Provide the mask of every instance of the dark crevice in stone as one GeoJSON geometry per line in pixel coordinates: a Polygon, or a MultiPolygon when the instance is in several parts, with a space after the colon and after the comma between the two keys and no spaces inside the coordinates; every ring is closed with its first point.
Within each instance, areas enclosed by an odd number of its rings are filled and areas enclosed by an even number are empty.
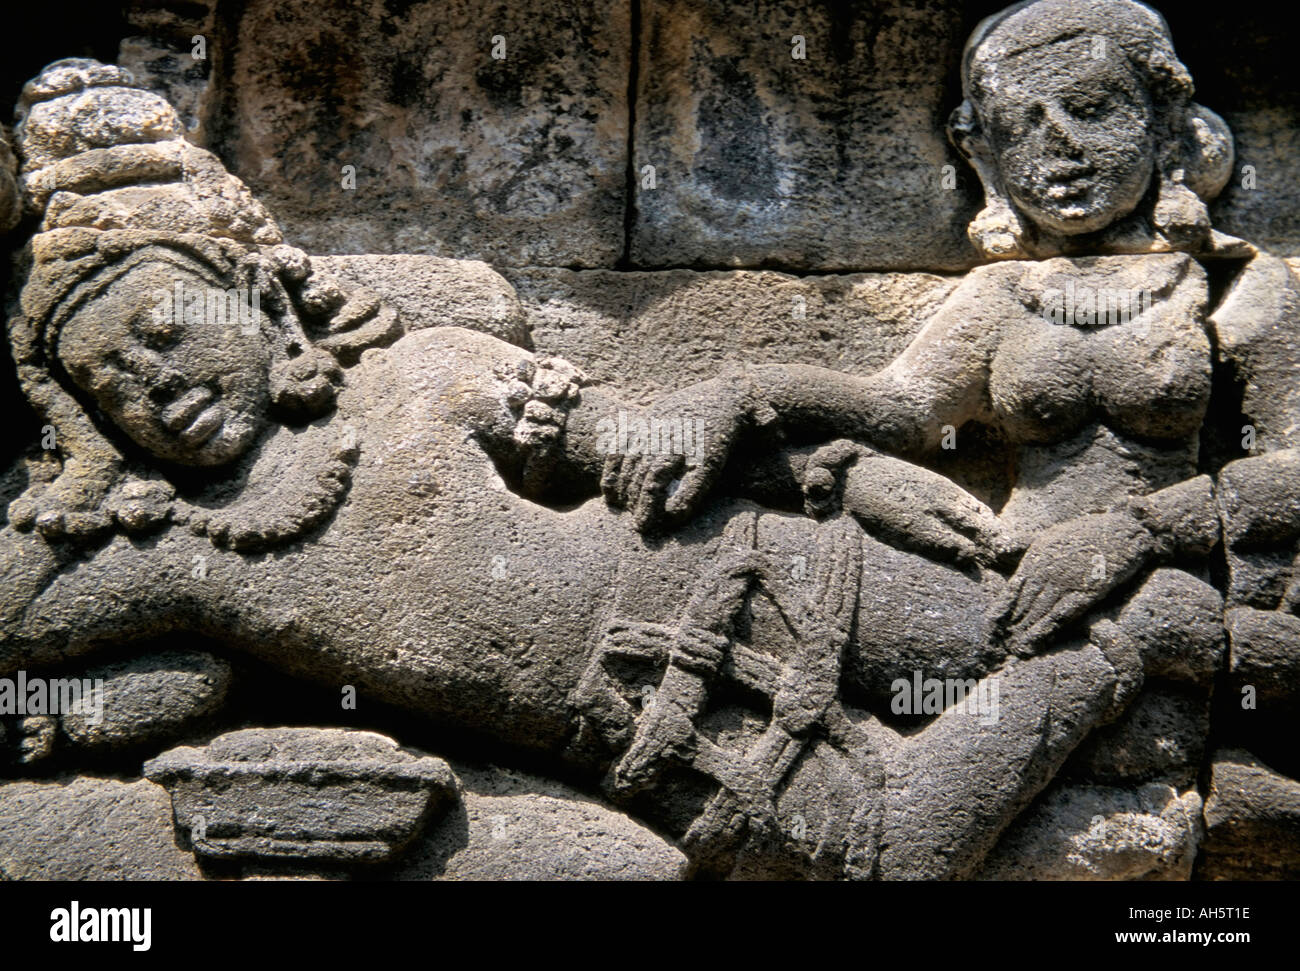
{"type": "Polygon", "coordinates": [[[230,171],[235,172],[236,119],[238,115],[238,92],[232,80],[234,72],[234,56],[238,43],[238,28],[244,12],[245,0],[220,0],[214,12],[215,43],[209,45],[209,57],[213,59],[209,80],[210,89],[203,121],[207,131],[206,143],[202,146],[216,154],[230,171]]]}
{"type": "Polygon", "coordinates": [[[631,26],[630,37],[630,55],[627,94],[627,119],[626,167],[624,217],[624,236],[622,253],[615,266],[616,270],[631,268],[631,246],[637,218],[637,174],[635,150],[636,126],[636,109],[639,81],[639,65],[642,29],[642,14],[640,0],[631,0],[630,15],[631,26]]]}

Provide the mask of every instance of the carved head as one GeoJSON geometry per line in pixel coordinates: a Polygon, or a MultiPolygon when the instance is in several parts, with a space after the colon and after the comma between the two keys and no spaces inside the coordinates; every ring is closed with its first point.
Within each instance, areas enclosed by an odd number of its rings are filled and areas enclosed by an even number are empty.
{"type": "Polygon", "coordinates": [[[334,359],[306,338],[279,275],[299,252],[280,246],[267,253],[251,252],[229,241],[128,231],[68,233],[57,231],[39,235],[32,243],[33,267],[21,297],[24,313],[10,321],[11,339],[23,384],[37,410],[59,430],[61,441],[76,442],[64,429],[84,403],[154,457],[180,465],[215,467],[244,456],[274,418],[309,419],[327,411],[342,375],[334,359]]]}
{"type": "MultiPolygon", "coordinates": [[[[178,249],[150,245],[102,271],[88,296],[61,314],[55,348],[57,364],[119,429],[156,456],[182,465],[221,465],[241,456],[258,439],[270,408],[271,349],[263,335],[273,333],[273,324],[259,306],[225,307],[226,283],[212,266],[178,249]],[[208,295],[222,298],[220,323],[208,313],[208,295]],[[189,306],[173,297],[178,292],[191,298],[189,306]]],[[[229,288],[237,298],[242,288],[229,288]]]]}
{"type": "Polygon", "coordinates": [[[226,466],[248,453],[273,422],[310,420],[328,412],[343,377],[336,354],[357,357],[365,346],[395,338],[394,316],[355,336],[333,322],[332,315],[346,313],[350,324],[369,319],[330,278],[314,273],[308,256],[284,244],[275,222],[216,157],[183,141],[173,108],[156,95],[137,89],[122,69],[84,59],[54,63],[24,89],[15,141],[22,162],[19,181],[25,207],[42,219],[24,254],[28,270],[17,313],[9,321],[10,342],[24,392],[42,420],[54,428],[65,475],[83,479],[87,506],[103,500],[123,477],[125,439],[162,462],[185,466],[226,466]],[[318,346],[304,331],[304,318],[338,345],[318,346]]]}
{"type": "Polygon", "coordinates": [[[949,122],[954,143],[975,167],[986,192],[986,206],[969,228],[971,237],[984,256],[1048,255],[1079,248],[1143,251],[1202,248],[1209,238],[1210,224],[1204,201],[1219,193],[1230,174],[1233,157],[1231,135],[1220,118],[1192,101],[1193,81],[1175,55],[1167,26],[1160,15],[1134,0],[1105,0],[1084,4],[1058,0],[1034,0],[1011,8],[981,23],[968,42],[963,61],[964,101],[949,122]]]}
{"type": "MultiPolygon", "coordinates": [[[[274,409],[306,418],[321,413],[332,400],[338,369],[330,355],[315,348],[304,333],[287,290],[311,273],[306,255],[280,243],[279,230],[243,186],[210,154],[183,142],[174,110],[162,98],[137,88],[123,69],[80,58],[53,63],[25,87],[19,108],[18,145],[23,158],[21,181],[28,207],[45,216],[30,245],[31,267],[22,296],[22,317],[11,322],[11,337],[25,385],[71,382],[73,396],[88,400],[124,434],[159,458],[184,465],[220,465],[241,456],[254,442],[274,409]]],[[[33,398],[39,409],[48,392],[33,398]]]]}

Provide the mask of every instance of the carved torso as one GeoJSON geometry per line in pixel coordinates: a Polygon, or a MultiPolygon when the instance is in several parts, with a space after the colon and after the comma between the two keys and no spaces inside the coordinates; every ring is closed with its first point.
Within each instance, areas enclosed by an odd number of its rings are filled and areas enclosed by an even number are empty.
{"type": "Polygon", "coordinates": [[[1006,322],[1004,335],[990,368],[989,397],[998,425],[1016,443],[1053,444],[1074,435],[1090,421],[1100,421],[1122,436],[1178,442],[1194,435],[1202,422],[1210,390],[1210,345],[1203,326],[1206,291],[1204,274],[1189,256],[1183,254],[1167,256],[1112,257],[1089,260],[1053,260],[1027,267],[1018,284],[1027,305],[1021,317],[1006,322]],[[1136,311],[1150,301],[1150,307],[1122,322],[1087,324],[1052,321],[1043,313],[1045,301],[1084,316],[1086,294],[1112,294],[1126,303],[1135,296],[1136,311]],[[1062,292],[1056,300],[1044,301],[1043,293],[1062,292]]]}
{"type": "Polygon", "coordinates": [[[1005,320],[989,365],[987,392],[991,420],[1018,450],[1015,484],[1001,517],[1010,529],[1027,541],[1038,530],[1080,514],[1105,511],[1129,498],[1141,496],[1196,475],[1197,437],[1208,404],[1211,381],[1211,347],[1204,327],[1207,293],[1204,271],[1190,256],[1175,254],[1051,260],[1017,266],[1007,285],[1019,298],[1005,320]],[[1127,319],[1106,319],[1108,297],[1134,311],[1127,319]]]}

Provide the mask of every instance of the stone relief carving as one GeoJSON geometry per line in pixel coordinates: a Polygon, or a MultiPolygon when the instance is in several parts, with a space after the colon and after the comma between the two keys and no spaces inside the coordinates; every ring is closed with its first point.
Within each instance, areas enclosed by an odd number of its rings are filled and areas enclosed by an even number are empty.
{"type": "Polygon", "coordinates": [[[1236,242],[1213,236],[1205,201],[1221,192],[1233,169],[1233,138],[1221,118],[1192,100],[1192,78],[1176,55],[1161,15],[1137,3],[1074,4],[1042,0],[1019,4],[982,22],[968,41],[963,56],[963,100],[950,122],[951,137],[978,173],[987,203],[968,229],[980,253],[997,258],[1052,255],[1057,253],[1195,251],[1236,242]]]}
{"type": "MultiPolygon", "coordinates": [[[[394,309],[285,242],[273,219],[215,156],[186,142],[174,109],[116,67],[82,59],[54,63],[24,89],[15,131],[20,199],[33,225],[8,334],[20,385],[55,445],[22,458],[0,541],[0,674],[78,671],[106,681],[105,728],[45,714],[9,722],[18,773],[107,751],[153,754],[142,774],[170,789],[177,825],[199,857],[388,866],[441,806],[470,797],[445,764],[366,733],[256,726],[226,735],[232,660],[250,659],[294,680],[362,696],[439,730],[472,732],[579,779],[619,810],[668,834],[684,856],[654,875],[883,879],[1191,876],[1206,824],[1255,825],[1228,778],[1263,777],[1286,815],[1289,782],[1242,751],[1214,757],[1213,813],[1199,791],[1213,690],[1255,685],[1272,724],[1293,724],[1299,521],[1294,434],[1295,276],[1287,263],[1212,228],[1205,203],[1225,185],[1234,157],[1227,125],[1199,105],[1161,17],[1131,0],[1080,5],[1038,0],[987,19],[968,41],[952,135],[987,195],[968,233],[987,262],[965,275],[891,364],[866,375],[804,365],[751,364],[637,405],[567,361],[463,326],[408,328],[394,309]],[[1242,383],[1251,447],[1207,456],[1211,402],[1222,375],[1242,383]],[[989,442],[989,480],[977,484],[936,472],[955,438],[989,442]],[[99,653],[184,635],[204,641],[181,658],[152,650],[105,667],[99,653]],[[349,827],[308,810],[313,785],[360,806],[349,827]],[[207,749],[159,749],[183,731],[213,739],[207,749]],[[940,707],[926,707],[930,681],[950,688],[940,707]],[[1231,274],[1217,307],[1209,272],[1231,274]]],[[[5,152],[0,149],[0,222],[6,211],[5,152]]]]}

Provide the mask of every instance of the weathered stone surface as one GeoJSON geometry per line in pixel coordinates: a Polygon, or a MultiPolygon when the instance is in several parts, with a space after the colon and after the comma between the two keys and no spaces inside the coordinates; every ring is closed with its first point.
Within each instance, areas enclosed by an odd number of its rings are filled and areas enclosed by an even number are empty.
{"type": "MultiPolygon", "coordinates": [[[[610,168],[621,173],[627,161],[627,125],[636,120],[638,142],[665,145],[686,164],[659,174],[656,191],[617,186],[646,210],[641,234],[663,245],[662,259],[642,266],[678,266],[697,258],[674,244],[722,258],[744,250],[749,266],[813,266],[855,251],[873,262],[835,263],[840,270],[899,268],[900,240],[927,258],[915,267],[931,269],[944,249],[970,252],[962,228],[978,205],[979,186],[947,145],[944,122],[962,98],[957,67],[965,32],[994,7],[944,0],[903,0],[823,10],[815,4],[750,4],[740,30],[727,5],[686,0],[642,6],[639,25],[616,4],[611,17],[592,19],[608,43],[593,45],[577,30],[554,41],[568,60],[557,72],[572,90],[607,68],[611,77],[595,127],[561,102],[549,119],[556,133],[619,155],[610,168]],[[634,119],[625,98],[638,45],[640,103],[634,119]],[[794,35],[805,37],[806,60],[791,59],[794,35]],[[766,236],[761,244],[730,227],[741,222],[766,236]],[[604,131],[616,119],[624,131],[607,139],[604,131]],[[820,227],[811,212],[830,217],[820,227]]],[[[1264,5],[1217,9],[1158,3],[1202,92],[1198,97],[1219,112],[1235,136],[1233,176],[1210,206],[1216,228],[1285,256],[1300,254],[1295,144],[1300,93],[1290,76],[1288,43],[1264,5]]],[[[472,81],[457,91],[446,74],[423,85],[417,48],[447,46],[489,50],[491,12],[478,33],[445,11],[337,0],[334,17],[354,30],[345,38],[296,13],[274,25],[277,40],[319,42],[275,78],[299,107],[275,109],[302,119],[294,130],[316,146],[339,142],[338,122],[358,101],[388,118],[421,99],[451,106],[438,122],[466,106],[481,127],[511,129],[510,104],[472,81]],[[395,47],[407,69],[384,74],[395,47]],[[448,94],[435,100],[430,90],[439,83],[448,94]],[[327,108],[313,112],[311,102],[325,99],[327,108]]],[[[124,5],[129,36],[122,39],[120,63],[178,107],[188,137],[232,160],[229,114],[238,110],[247,80],[227,54],[257,44],[239,23],[218,22],[212,1],[171,5],[139,0],[124,5]],[[208,58],[194,61],[192,37],[206,38],[208,58]],[[226,91],[224,105],[214,105],[216,90],[226,91]]],[[[408,151],[375,149],[367,157],[377,179],[419,195],[408,151]]],[[[377,239],[413,234],[408,218],[356,206],[351,214],[377,239]]],[[[447,197],[476,198],[482,181],[472,165],[437,169],[447,197]]],[[[555,15],[541,2],[523,9],[531,31],[549,30],[555,15]]],[[[316,237],[343,243],[350,231],[322,210],[316,237]]],[[[601,265],[611,266],[623,251],[617,213],[608,222],[612,242],[601,265]]],[[[305,206],[289,232],[298,244],[316,248],[296,227],[315,225],[305,206]]],[[[297,190],[270,176],[257,189],[295,194],[297,190]]],[[[565,203],[581,216],[584,196],[565,203]]],[[[522,72],[521,94],[537,75],[522,72]]],[[[251,177],[260,158],[239,172],[251,177]]],[[[443,256],[475,255],[446,248],[443,256]]],[[[1108,28],[1133,20],[1121,14],[1108,28]]]]}
{"type": "Polygon", "coordinates": [[[1264,253],[1254,258],[1232,282],[1231,288],[1211,318],[1220,354],[1235,380],[1242,386],[1241,412],[1247,421],[1241,430],[1244,451],[1270,452],[1300,445],[1300,383],[1296,379],[1296,361],[1300,351],[1300,278],[1289,262],[1264,253]]]}
{"type": "Polygon", "coordinates": [[[1226,599],[1229,605],[1245,605],[1270,610],[1286,605],[1294,577],[1293,562],[1300,533],[1300,452],[1288,447],[1229,462],[1218,475],[1218,502],[1223,520],[1229,572],[1229,582],[1226,599]]]}
{"type": "MultiPolygon", "coordinates": [[[[1300,155],[1300,104],[1269,101],[1255,93],[1253,106],[1222,113],[1232,131],[1236,152],[1235,172],[1221,195],[1210,207],[1214,222],[1225,232],[1248,240],[1274,255],[1288,257],[1300,256],[1300,192],[1293,164],[1300,155]]],[[[1242,38],[1249,36],[1250,27],[1242,23],[1242,38]]],[[[1232,64],[1232,55],[1226,55],[1222,63],[1232,64]]]]}
{"type": "Polygon", "coordinates": [[[1223,625],[1223,597],[1212,585],[1182,570],[1159,568],[1154,570],[1139,592],[1125,604],[1120,614],[1121,625],[1144,645],[1148,661],[1148,673],[1195,684],[1209,688],[1221,667],[1225,648],[1223,625]]]}
{"type": "Polygon", "coordinates": [[[861,373],[873,372],[894,357],[954,288],[951,280],[931,274],[860,274],[799,277],[775,272],[698,272],[683,270],[652,273],[537,269],[504,271],[519,293],[537,350],[579,361],[590,379],[615,385],[633,401],[648,402],[659,393],[712,377],[727,363],[795,361],[861,373]]]}
{"type": "Polygon", "coordinates": [[[7,126],[0,124],[0,234],[7,233],[18,221],[21,215],[21,200],[15,180],[17,167],[10,143],[7,126]]]}
{"type": "Polygon", "coordinates": [[[1188,880],[1201,838],[1201,799],[1195,788],[1183,791],[1159,784],[1148,784],[1135,789],[1069,785],[1055,790],[1008,831],[981,872],[980,879],[999,880],[1188,880]]]}
{"type": "Polygon", "coordinates": [[[257,43],[237,43],[225,88],[230,126],[216,149],[274,210],[296,245],[318,253],[425,253],[514,264],[610,266],[622,253],[630,31],[629,6],[616,0],[558,8],[542,2],[483,5],[473,3],[387,4],[377,0],[348,0],[323,18],[317,3],[261,0],[245,5],[236,27],[237,37],[258,37],[257,43]],[[505,58],[492,57],[497,38],[503,38],[505,58]],[[356,188],[342,188],[350,165],[356,188]]]}
{"type": "Polygon", "coordinates": [[[502,276],[482,262],[415,255],[362,255],[358,256],[314,256],[311,262],[351,287],[371,291],[397,312],[405,329],[409,331],[442,326],[455,326],[480,331],[521,346],[528,346],[527,322],[514,289],[502,276]]]}
{"type": "Polygon", "coordinates": [[[1208,879],[1296,879],[1300,874],[1300,782],[1277,773],[1244,750],[1226,750],[1215,753],[1211,771],[1210,792],[1205,805],[1206,841],[1198,875],[1208,879]]]}
{"type": "Polygon", "coordinates": [[[221,42],[218,38],[216,0],[192,0],[183,4],[154,3],[149,0],[138,0],[124,5],[125,18],[138,35],[123,38],[119,46],[118,64],[129,71],[137,84],[161,96],[176,109],[186,138],[198,146],[206,147],[209,125],[214,106],[211,99],[213,63],[222,59],[221,42]]]}
{"type": "Polygon", "coordinates": [[[1182,788],[1194,786],[1202,764],[1206,737],[1209,731],[1209,699],[1203,693],[1152,686],[1143,692],[1118,722],[1102,729],[1080,749],[1079,768],[1090,780],[1105,785],[1132,785],[1154,780],[1172,783],[1182,788]]]}
{"type": "Polygon", "coordinates": [[[352,864],[387,861],[414,839],[437,807],[455,792],[455,779],[445,761],[404,752],[390,739],[374,733],[323,729],[251,729],[221,735],[202,749],[184,747],[172,750],[144,764],[145,776],[169,790],[178,827],[186,832],[197,855],[216,858],[282,858],[352,864]]]}
{"type": "MultiPolygon", "coordinates": [[[[207,137],[206,122],[210,113],[210,58],[194,58],[194,47],[188,37],[171,42],[151,37],[132,37],[123,39],[119,49],[118,64],[129,71],[134,79],[144,87],[162,97],[176,109],[187,140],[204,147],[207,137]]],[[[190,36],[212,36],[211,32],[195,31],[190,36]]]]}
{"type": "Polygon", "coordinates": [[[99,716],[85,711],[61,715],[60,723],[65,739],[75,746],[89,750],[170,742],[219,709],[226,699],[232,675],[228,663],[203,652],[166,651],[116,663],[88,668],[83,677],[93,682],[103,679],[99,716]]]}
{"type": "Polygon", "coordinates": [[[629,253],[635,266],[737,266],[832,270],[867,268],[951,269],[969,266],[976,257],[961,229],[973,210],[960,158],[948,144],[943,125],[952,107],[944,83],[961,45],[959,8],[945,0],[898,0],[850,8],[760,1],[745,8],[745,30],[734,29],[735,7],[711,0],[647,0],[643,5],[642,47],[635,129],[636,215],[629,253]],[[803,38],[803,59],[794,58],[796,36],[803,38]],[[645,166],[653,166],[654,187],[648,188],[645,166]]]}
{"type": "Polygon", "coordinates": [[[130,73],[122,68],[85,59],[69,59],[52,65],[24,88],[18,111],[17,142],[26,177],[56,162],[93,150],[123,144],[143,144],[168,141],[180,136],[182,128],[173,108],[161,97],[136,87],[130,73]]]}
{"type": "Polygon", "coordinates": [[[49,758],[55,752],[58,739],[59,719],[47,713],[16,718],[13,723],[14,746],[10,753],[14,761],[23,765],[38,764],[49,758]]]}
{"type": "Polygon", "coordinates": [[[165,790],[144,779],[128,783],[110,779],[82,777],[68,782],[0,782],[0,872],[15,880],[189,880],[201,878],[193,856],[176,846],[172,836],[171,807],[165,790]]]}
{"type": "Polygon", "coordinates": [[[1264,611],[1243,607],[1229,610],[1225,618],[1231,647],[1229,689],[1234,696],[1241,696],[1244,688],[1249,687],[1253,698],[1263,705],[1278,705],[1300,709],[1300,634],[1300,617],[1281,611],[1264,611]]]}
{"type": "Polygon", "coordinates": [[[687,858],[663,838],[608,805],[561,784],[493,766],[474,768],[459,764],[455,767],[460,784],[460,804],[432,826],[392,875],[400,880],[680,880],[687,872],[687,858]]]}
{"type": "MultiPolygon", "coordinates": [[[[982,875],[1186,878],[1192,871],[1206,739],[1250,750],[1293,773],[1292,624],[1299,609],[1293,269],[1213,225],[1210,205],[1233,171],[1233,140],[1219,116],[1192,101],[1191,79],[1160,16],[1130,0],[1038,0],[985,20],[955,63],[967,5],[890,2],[844,14],[761,4],[746,31],[704,0],[537,15],[535,10],[340,1],[332,16],[256,1],[213,16],[210,3],[136,20],[144,78],[89,60],[54,63],[25,90],[16,142],[29,238],[16,253],[8,340],[16,378],[42,436],[2,481],[9,512],[0,531],[0,679],[20,670],[83,673],[170,635],[197,634],[304,694],[231,690],[229,712],[188,673],[137,667],[114,674],[123,708],[156,705],[112,728],[117,751],[133,729],[238,732],[149,761],[210,875],[344,875],[366,860],[419,876],[964,879],[982,875]],[[489,770],[461,802],[446,764],[361,730],[376,727],[431,747],[455,736],[460,752],[554,767],[577,791],[489,770]],[[183,90],[154,55],[200,18],[218,51],[208,88],[183,90]],[[952,107],[951,137],[976,174],[911,190],[904,173],[943,171],[942,116],[952,107]],[[674,153],[625,222],[621,210],[647,140],[674,153]],[[291,247],[275,221],[168,100],[298,227],[291,247]],[[883,258],[908,271],[796,276],[771,270],[843,268],[883,258]],[[665,271],[634,272],[642,246],[662,248],[665,271]],[[499,258],[504,273],[434,254],[499,258]],[[441,796],[451,810],[420,840],[441,796]],[[247,726],[340,723],[350,730],[247,726]]],[[[56,718],[6,721],[14,773],[122,766],[122,754],[55,742],[56,718]]],[[[1294,846],[1282,777],[1264,813],[1223,811],[1294,846]]]]}

